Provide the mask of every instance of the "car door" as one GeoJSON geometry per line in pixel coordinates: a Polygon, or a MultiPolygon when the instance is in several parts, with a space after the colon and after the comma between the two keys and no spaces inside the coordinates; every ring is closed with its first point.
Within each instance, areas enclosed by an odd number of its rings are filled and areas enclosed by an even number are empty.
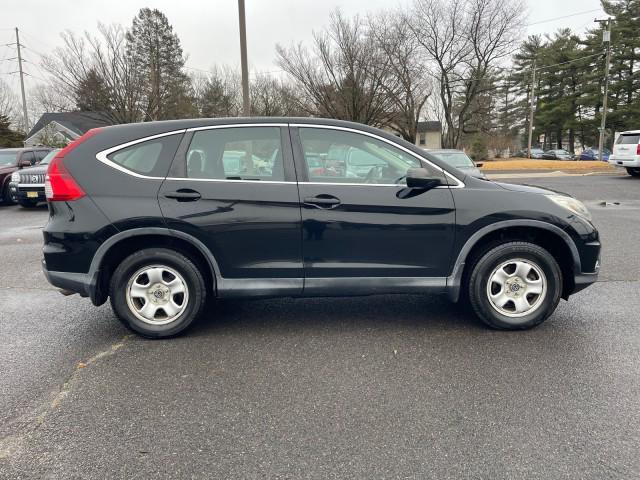
{"type": "Polygon", "coordinates": [[[251,124],[208,127],[189,130],[176,156],[169,175],[159,190],[159,202],[168,227],[187,233],[201,241],[213,254],[220,276],[217,287],[220,295],[298,294],[302,291],[303,273],[300,239],[301,223],[298,192],[294,174],[290,140],[286,126],[279,124],[251,124]]]}
{"type": "Polygon", "coordinates": [[[305,274],[305,293],[327,293],[327,289],[346,283],[339,280],[358,278],[358,282],[350,281],[348,291],[353,294],[358,288],[369,291],[393,291],[395,287],[404,292],[409,285],[442,287],[450,265],[454,239],[455,211],[452,193],[447,186],[421,191],[408,189],[404,178],[409,168],[424,167],[447,182],[446,177],[440,169],[381,137],[356,130],[318,125],[291,127],[301,201],[303,258],[305,274]],[[368,171],[350,168],[347,155],[367,160],[359,163],[372,165],[368,171]]]}

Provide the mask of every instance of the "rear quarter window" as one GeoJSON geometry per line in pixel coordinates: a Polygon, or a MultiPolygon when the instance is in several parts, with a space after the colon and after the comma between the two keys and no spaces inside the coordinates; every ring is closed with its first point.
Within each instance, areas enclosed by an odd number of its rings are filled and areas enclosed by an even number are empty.
{"type": "Polygon", "coordinates": [[[175,134],[141,142],[118,150],[109,154],[107,157],[112,162],[125,169],[141,175],[159,177],[164,177],[167,173],[172,160],[176,152],[182,136],[181,134],[175,134]]]}

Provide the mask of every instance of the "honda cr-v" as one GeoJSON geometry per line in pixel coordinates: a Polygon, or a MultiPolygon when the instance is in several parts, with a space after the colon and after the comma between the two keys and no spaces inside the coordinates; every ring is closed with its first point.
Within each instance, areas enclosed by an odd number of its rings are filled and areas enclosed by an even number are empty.
{"type": "Polygon", "coordinates": [[[49,281],[67,293],[76,292],[100,306],[108,299],[123,324],[148,338],[177,335],[215,304],[206,300],[215,297],[343,296],[398,293],[445,294],[453,301],[465,300],[488,326],[501,329],[525,329],[540,324],[553,313],[559,302],[596,281],[599,265],[600,241],[585,205],[570,196],[534,187],[496,183],[467,175],[412,144],[377,129],[348,122],[302,118],[237,118],[152,122],[94,129],[61,151],[50,163],[45,183],[50,215],[44,231],[44,271],[49,281]]]}

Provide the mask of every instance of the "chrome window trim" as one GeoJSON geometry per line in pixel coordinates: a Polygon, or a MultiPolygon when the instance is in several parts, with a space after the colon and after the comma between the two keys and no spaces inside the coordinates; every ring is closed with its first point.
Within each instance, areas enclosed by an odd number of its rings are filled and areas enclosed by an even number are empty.
{"type": "Polygon", "coordinates": [[[378,135],[365,131],[347,127],[317,124],[295,123],[243,123],[241,124],[233,124],[215,125],[186,128],[149,136],[114,146],[97,153],[96,159],[106,165],[124,173],[141,179],[212,182],[251,183],[272,184],[292,184],[299,183],[311,185],[334,185],[357,186],[386,186],[403,187],[403,184],[378,184],[356,183],[324,182],[310,182],[255,180],[231,179],[200,179],[184,177],[158,177],[141,174],[128,169],[108,159],[108,155],[125,148],[147,141],[167,136],[207,130],[242,127],[289,127],[316,128],[345,131],[371,137],[388,144],[405,152],[439,171],[457,183],[453,185],[445,185],[434,188],[465,188],[464,183],[444,169],[406,148],[378,135]]]}
{"type": "Polygon", "coordinates": [[[182,134],[185,133],[186,129],[177,130],[145,137],[111,147],[97,153],[96,155],[96,159],[106,165],[122,172],[138,178],[157,180],[164,180],[166,177],[155,177],[137,173],[122,166],[108,159],[108,155],[125,148],[154,139],[172,135],[182,134]]]}
{"type": "Polygon", "coordinates": [[[247,183],[256,184],[295,184],[298,182],[288,181],[284,181],[262,180],[258,179],[254,180],[236,179],[215,179],[201,178],[179,177],[166,177],[166,180],[179,181],[213,182],[247,183]]]}
{"type": "MultiPolygon", "coordinates": [[[[391,145],[405,152],[421,161],[426,163],[437,170],[440,171],[448,177],[456,182],[456,185],[445,185],[434,188],[464,188],[465,184],[460,180],[446,170],[434,164],[427,159],[406,148],[378,135],[361,130],[345,127],[329,125],[297,123],[291,123],[289,127],[312,128],[320,128],[324,129],[345,131],[368,136],[391,145]]],[[[298,182],[307,184],[312,183],[318,183],[318,182],[298,182]]],[[[358,185],[375,185],[373,184],[366,184],[355,184],[358,185]]],[[[329,182],[319,182],[325,184],[329,184],[329,182]]],[[[349,185],[347,184],[338,183],[341,185],[349,185]]],[[[388,184],[383,184],[382,186],[390,185],[388,184]]]]}

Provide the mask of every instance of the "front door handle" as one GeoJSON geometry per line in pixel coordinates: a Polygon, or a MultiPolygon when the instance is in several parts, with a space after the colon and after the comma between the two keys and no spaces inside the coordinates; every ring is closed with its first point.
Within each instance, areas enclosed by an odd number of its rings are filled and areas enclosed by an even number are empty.
{"type": "Polygon", "coordinates": [[[201,198],[201,194],[195,190],[189,189],[180,189],[173,192],[168,192],[164,194],[164,198],[174,199],[180,202],[196,201],[201,198]]]}
{"type": "Polygon", "coordinates": [[[306,205],[313,206],[317,208],[327,208],[329,209],[337,207],[341,202],[337,197],[330,195],[326,194],[322,194],[317,196],[311,197],[304,197],[304,204],[306,205]]]}

